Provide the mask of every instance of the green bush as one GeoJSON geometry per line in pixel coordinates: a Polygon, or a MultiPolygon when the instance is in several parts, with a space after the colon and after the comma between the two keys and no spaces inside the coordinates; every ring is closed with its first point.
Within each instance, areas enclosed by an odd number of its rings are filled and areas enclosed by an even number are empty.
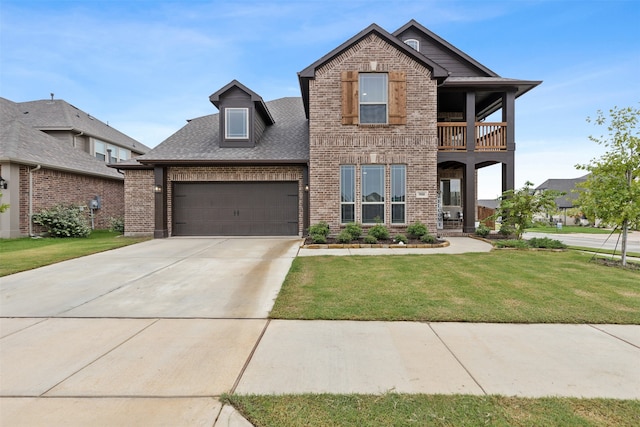
{"type": "Polygon", "coordinates": [[[33,223],[44,226],[52,237],[87,237],[92,232],[82,208],[79,206],[71,205],[67,206],[63,205],[56,205],[49,209],[42,210],[32,216],[33,223]]]}
{"type": "Polygon", "coordinates": [[[311,236],[313,243],[319,244],[323,244],[327,243],[327,237],[323,235],[319,234],[315,234],[317,235],[311,235],[311,236]]]}
{"type": "Polygon", "coordinates": [[[426,226],[422,223],[418,221],[413,224],[409,225],[407,228],[407,234],[413,238],[420,238],[429,232],[426,226]]]}
{"type": "Polygon", "coordinates": [[[507,237],[509,236],[513,236],[515,233],[515,229],[513,226],[506,224],[502,224],[499,230],[499,233],[503,236],[507,237]]]}
{"type": "Polygon", "coordinates": [[[374,237],[378,240],[388,240],[390,236],[388,229],[385,226],[381,224],[377,224],[375,225],[369,229],[368,234],[374,237]]]}
{"type": "Polygon", "coordinates": [[[561,249],[566,249],[567,245],[558,240],[553,239],[546,237],[541,238],[533,238],[529,239],[527,243],[528,243],[529,247],[536,248],[561,249]]]}
{"type": "Polygon", "coordinates": [[[485,237],[489,235],[491,230],[491,229],[484,224],[480,224],[476,229],[475,234],[481,237],[485,237]]]}
{"type": "Polygon", "coordinates": [[[329,235],[329,225],[325,222],[319,222],[319,223],[312,225],[309,229],[309,233],[312,237],[318,235],[320,235],[326,237],[329,235]]]}
{"type": "Polygon", "coordinates": [[[427,233],[420,238],[421,242],[428,244],[434,244],[438,242],[437,238],[434,236],[428,233],[427,233]]]}
{"type": "Polygon", "coordinates": [[[116,232],[122,234],[123,234],[125,229],[124,219],[122,218],[118,218],[112,217],[109,219],[110,225],[109,231],[116,232]]]}
{"type": "Polygon", "coordinates": [[[372,235],[366,235],[364,238],[364,243],[369,244],[376,244],[378,240],[377,239],[377,238],[372,235]]]}
{"type": "Polygon", "coordinates": [[[343,230],[337,235],[336,240],[340,243],[349,243],[353,240],[352,235],[347,229],[343,230]]]}
{"type": "Polygon", "coordinates": [[[495,246],[499,248],[510,248],[525,249],[529,248],[529,246],[525,240],[509,239],[507,240],[498,240],[495,242],[495,246]]]}
{"type": "Polygon", "coordinates": [[[394,238],[394,242],[399,243],[403,242],[401,243],[407,244],[408,242],[408,241],[407,237],[403,234],[397,234],[394,238]]]}
{"type": "Polygon", "coordinates": [[[347,224],[344,230],[348,232],[351,236],[352,240],[356,240],[360,238],[362,234],[362,228],[360,224],[356,223],[351,223],[347,224]]]}

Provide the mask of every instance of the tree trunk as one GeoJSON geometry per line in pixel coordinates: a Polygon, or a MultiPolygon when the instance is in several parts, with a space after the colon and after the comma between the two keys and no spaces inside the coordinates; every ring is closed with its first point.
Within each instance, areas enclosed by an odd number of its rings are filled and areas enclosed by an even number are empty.
{"type": "Polygon", "coordinates": [[[623,267],[626,267],[626,259],[627,247],[628,225],[628,220],[624,220],[623,222],[622,233],[622,239],[621,258],[621,262],[623,267]]]}

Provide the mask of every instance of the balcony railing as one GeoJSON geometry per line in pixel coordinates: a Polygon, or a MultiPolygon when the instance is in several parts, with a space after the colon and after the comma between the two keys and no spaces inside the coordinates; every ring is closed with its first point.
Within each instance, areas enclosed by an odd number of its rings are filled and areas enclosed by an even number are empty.
{"type": "MultiPolygon", "coordinates": [[[[475,140],[474,151],[507,151],[506,130],[506,122],[487,123],[483,122],[475,122],[475,140]]],[[[438,128],[438,149],[441,151],[467,151],[467,140],[466,123],[456,122],[444,122],[437,124],[438,128]]]]}

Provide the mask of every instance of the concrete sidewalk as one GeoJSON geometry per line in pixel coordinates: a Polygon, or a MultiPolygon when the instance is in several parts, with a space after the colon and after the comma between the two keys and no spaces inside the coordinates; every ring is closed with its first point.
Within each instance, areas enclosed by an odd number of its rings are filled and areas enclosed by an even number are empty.
{"type": "MultiPolygon", "coordinates": [[[[217,398],[223,393],[291,393],[314,392],[353,393],[451,393],[628,398],[640,400],[640,325],[527,325],[397,322],[309,321],[267,320],[267,316],[293,257],[329,254],[332,250],[298,249],[299,239],[162,239],[0,278],[0,425],[51,426],[175,425],[204,426],[250,426],[231,407],[223,407],[217,398]]],[[[451,238],[449,248],[429,249],[427,253],[456,253],[491,250],[487,243],[467,238],[451,238]]],[[[422,253],[423,249],[375,249],[376,254],[422,253]]],[[[371,250],[351,249],[333,255],[364,255],[371,250]]]]}

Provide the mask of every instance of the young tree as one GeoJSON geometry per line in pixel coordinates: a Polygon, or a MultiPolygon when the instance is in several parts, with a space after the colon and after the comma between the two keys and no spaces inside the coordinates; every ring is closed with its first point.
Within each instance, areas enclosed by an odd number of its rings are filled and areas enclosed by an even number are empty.
{"type": "MultiPolygon", "coordinates": [[[[4,204],[0,203],[0,213],[2,213],[6,211],[10,206],[9,204],[4,204]]],[[[2,198],[2,194],[0,191],[0,201],[2,198]]]]}
{"type": "Polygon", "coordinates": [[[640,138],[637,128],[640,115],[640,109],[632,107],[621,108],[615,107],[609,111],[608,118],[600,109],[594,119],[587,118],[587,122],[593,122],[599,126],[607,126],[608,136],[588,136],[590,140],[609,149],[600,158],[592,159],[587,165],[575,165],[579,169],[588,170],[590,174],[585,182],[580,185],[578,202],[585,212],[590,212],[605,223],[614,225],[622,229],[622,265],[626,267],[627,239],[629,227],[637,228],[640,224],[640,138]]]}
{"type": "Polygon", "coordinates": [[[557,209],[555,199],[565,194],[555,190],[547,190],[540,192],[533,191],[533,183],[527,181],[522,189],[505,191],[499,199],[500,203],[493,217],[502,217],[502,224],[513,229],[517,239],[521,239],[525,229],[531,226],[533,221],[533,216],[538,213],[548,213],[557,209]]]}

